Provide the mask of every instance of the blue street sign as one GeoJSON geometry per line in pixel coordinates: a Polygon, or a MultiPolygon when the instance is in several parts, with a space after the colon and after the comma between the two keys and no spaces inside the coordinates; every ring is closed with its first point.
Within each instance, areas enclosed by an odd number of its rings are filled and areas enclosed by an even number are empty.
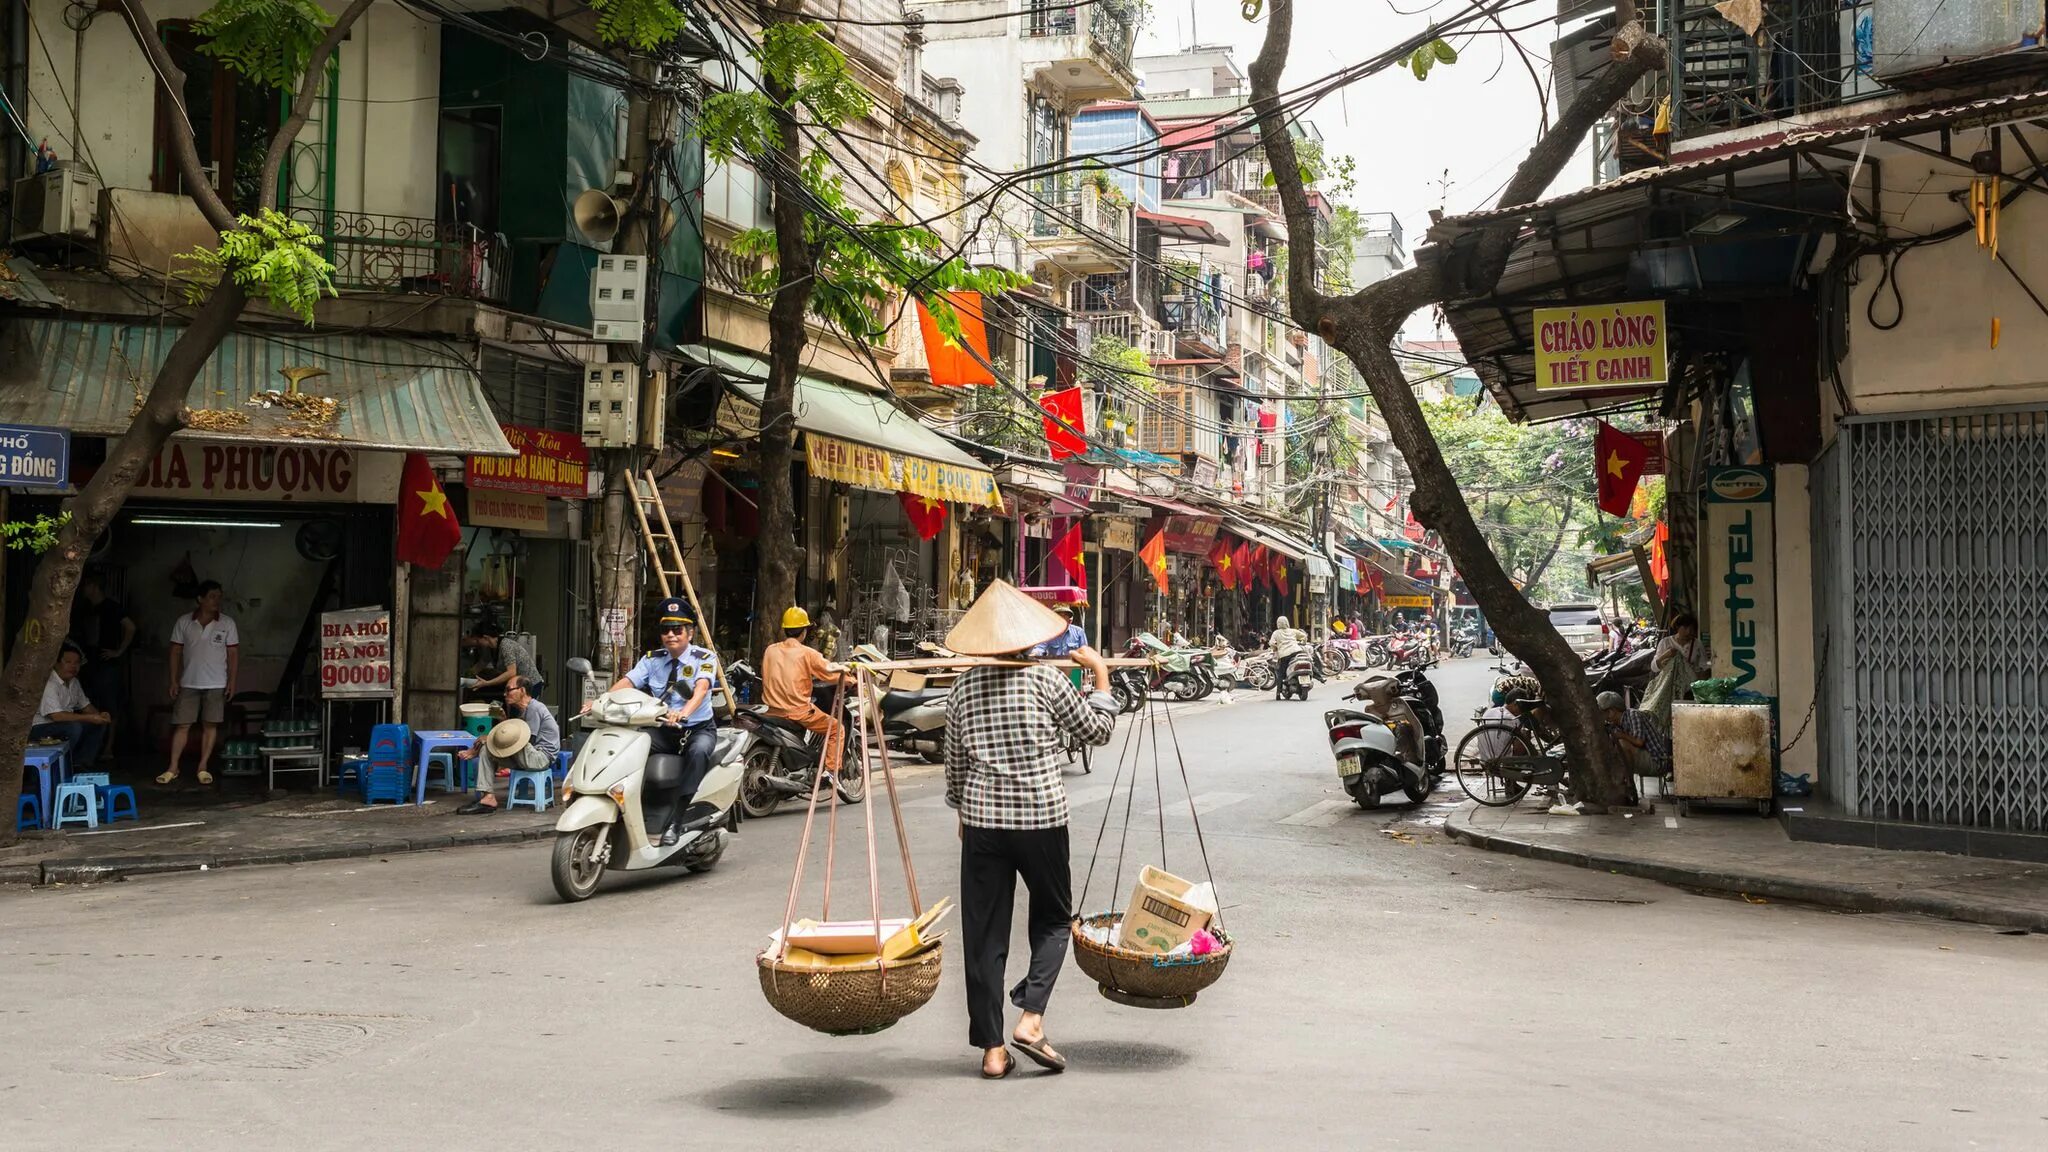
{"type": "Polygon", "coordinates": [[[62,488],[69,482],[69,459],[70,435],[67,430],[32,426],[0,425],[0,485],[46,488],[62,488]]]}

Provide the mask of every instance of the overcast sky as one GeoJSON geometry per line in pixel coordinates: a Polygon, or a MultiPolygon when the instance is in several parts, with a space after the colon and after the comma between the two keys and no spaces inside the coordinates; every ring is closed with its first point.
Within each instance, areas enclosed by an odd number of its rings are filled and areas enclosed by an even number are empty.
{"type": "MultiPolygon", "coordinates": [[[[1358,186],[1351,200],[1360,211],[1391,211],[1399,216],[1411,249],[1427,224],[1428,210],[1444,205],[1452,214],[1489,204],[1537,137],[1540,107],[1527,69],[1511,51],[1503,63],[1504,37],[1489,34],[1462,45],[1459,64],[1435,69],[1420,83],[1404,69],[1389,69],[1326,99],[1309,115],[1336,153],[1354,157],[1358,186]]],[[[1376,54],[1429,26],[1428,0],[1296,0],[1293,48],[1284,86],[1303,84],[1376,54]],[[1402,16],[1393,5],[1421,11],[1402,16]]],[[[1248,70],[1264,36],[1265,24],[1244,21],[1239,0],[1152,0],[1151,21],[1138,43],[1141,55],[1177,51],[1194,42],[1234,45],[1240,69],[1248,70]]],[[[1519,34],[1545,79],[1554,26],[1546,24],[1519,34]]],[[[1537,0],[1503,16],[1510,27],[1530,23],[1556,10],[1552,0],[1537,0]]],[[[1555,191],[1590,183],[1590,153],[1583,152],[1561,175],[1555,191]]],[[[1444,0],[1433,10],[1447,16],[1465,8],[1468,0],[1444,0]]]]}

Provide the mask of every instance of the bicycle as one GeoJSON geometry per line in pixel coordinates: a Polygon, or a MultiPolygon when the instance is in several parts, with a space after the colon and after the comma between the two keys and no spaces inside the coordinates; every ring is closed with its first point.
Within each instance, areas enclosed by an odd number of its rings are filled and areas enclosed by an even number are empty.
{"type": "Polygon", "coordinates": [[[1562,741],[1537,714],[1541,701],[1524,701],[1528,712],[1508,721],[1496,720],[1480,723],[1460,741],[1452,759],[1452,769],[1464,794],[1483,806],[1502,807],[1518,802],[1534,787],[1559,787],[1568,774],[1562,741]]]}

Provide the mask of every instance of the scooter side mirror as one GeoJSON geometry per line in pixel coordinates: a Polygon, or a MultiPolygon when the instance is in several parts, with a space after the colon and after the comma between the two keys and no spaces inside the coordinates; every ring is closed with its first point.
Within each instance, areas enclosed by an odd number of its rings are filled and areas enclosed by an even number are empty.
{"type": "Polygon", "coordinates": [[[568,659],[565,663],[566,670],[575,675],[588,676],[593,670],[593,665],[589,659],[579,656],[568,659]]]}

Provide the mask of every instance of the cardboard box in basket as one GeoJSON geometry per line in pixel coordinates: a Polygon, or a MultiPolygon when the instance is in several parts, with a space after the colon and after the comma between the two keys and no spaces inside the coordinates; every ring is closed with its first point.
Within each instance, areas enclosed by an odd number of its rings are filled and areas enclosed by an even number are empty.
{"type": "Polygon", "coordinates": [[[1191,939],[1194,933],[1207,927],[1216,912],[1212,887],[1206,883],[1198,885],[1154,867],[1145,866],[1140,873],[1121,921],[1117,947],[1144,952],[1169,952],[1191,939]]]}

